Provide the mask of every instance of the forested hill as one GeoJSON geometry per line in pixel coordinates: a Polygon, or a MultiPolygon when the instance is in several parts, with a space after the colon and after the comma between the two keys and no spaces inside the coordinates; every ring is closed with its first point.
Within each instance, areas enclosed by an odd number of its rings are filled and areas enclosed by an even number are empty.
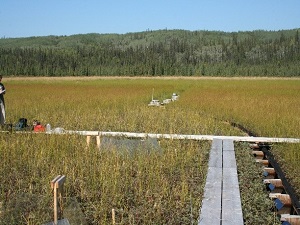
{"type": "Polygon", "coordinates": [[[54,36],[19,38],[0,38],[0,74],[7,76],[105,76],[111,75],[116,76],[220,76],[300,76],[300,44],[299,29],[292,30],[270,31],[233,32],[168,30],[149,31],[123,34],[83,34],[68,36],[54,36]]]}

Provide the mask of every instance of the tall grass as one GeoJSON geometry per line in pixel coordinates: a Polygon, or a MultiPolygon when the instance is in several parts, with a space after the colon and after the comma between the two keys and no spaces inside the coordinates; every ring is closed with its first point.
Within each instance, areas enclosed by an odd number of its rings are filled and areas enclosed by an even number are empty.
{"type": "Polygon", "coordinates": [[[273,153],[275,156],[275,158],[280,164],[285,173],[286,176],[295,189],[297,195],[300,196],[300,182],[299,171],[300,151],[300,144],[289,144],[286,143],[282,144],[278,144],[273,146],[272,149],[273,153]]]}
{"type": "MultiPolygon", "coordinates": [[[[104,149],[86,148],[83,137],[70,135],[64,136],[33,134],[6,134],[0,136],[1,161],[2,165],[0,174],[1,184],[1,200],[4,204],[5,209],[2,215],[2,224],[39,224],[52,221],[51,196],[50,181],[58,174],[66,174],[65,195],[66,199],[75,198],[81,207],[84,217],[88,224],[112,224],[111,209],[116,211],[116,223],[121,224],[170,224],[179,223],[183,224],[196,223],[198,216],[206,173],[205,162],[208,156],[209,143],[205,143],[186,141],[162,141],[161,148],[150,151],[139,149],[132,151],[117,149],[104,149]]],[[[80,218],[74,218],[72,222],[77,220],[80,218]]]]}
{"type": "Polygon", "coordinates": [[[244,126],[253,132],[260,136],[279,137],[300,137],[300,131],[299,127],[300,123],[300,109],[299,105],[300,91],[300,80],[206,80],[197,82],[184,93],[184,97],[190,101],[188,102],[180,102],[190,108],[190,102],[193,102],[199,110],[203,110],[207,114],[212,115],[221,120],[226,120],[235,122],[244,126]]]}
{"type": "MultiPolygon", "coordinates": [[[[202,142],[170,140],[161,140],[161,149],[148,152],[142,149],[132,152],[118,148],[95,150],[94,146],[86,147],[84,137],[73,135],[56,135],[0,133],[0,158],[2,165],[0,171],[0,201],[2,205],[2,224],[41,224],[52,220],[50,180],[59,174],[66,174],[65,195],[67,199],[75,198],[82,212],[87,224],[112,224],[111,209],[116,211],[116,224],[192,224],[197,222],[205,178],[208,153],[210,147],[208,142],[202,142]]],[[[171,80],[147,79],[49,80],[4,80],[6,87],[7,122],[14,123],[21,117],[26,117],[30,123],[36,118],[44,124],[50,123],[52,127],[62,127],[69,130],[125,131],[133,132],[193,134],[244,135],[241,131],[231,126],[228,122],[235,122],[243,125],[259,135],[282,137],[299,137],[299,108],[299,80],[189,80],[175,79],[171,80]],[[164,107],[147,107],[154,87],[154,98],[160,99],[169,98],[174,91],[180,95],[180,100],[164,107]]]]}
{"type": "Polygon", "coordinates": [[[127,131],[136,132],[200,134],[236,134],[240,133],[230,127],[215,119],[213,114],[204,114],[202,108],[197,106],[199,102],[194,102],[183,94],[187,91],[194,82],[188,81],[136,80],[98,80],[94,81],[68,81],[62,82],[45,81],[41,83],[31,82],[16,83],[14,82],[6,84],[8,92],[6,97],[7,105],[8,122],[14,122],[21,117],[26,117],[31,121],[38,118],[43,123],[50,123],[52,126],[75,130],[127,131]],[[164,108],[153,108],[146,106],[151,99],[153,87],[154,89],[154,97],[159,99],[170,98],[173,92],[179,92],[182,96],[182,100],[175,104],[171,104],[164,108]],[[190,106],[182,106],[181,102],[189,102],[190,106]]]}
{"type": "Polygon", "coordinates": [[[265,186],[262,181],[263,177],[262,168],[261,164],[255,163],[255,159],[249,150],[249,146],[248,143],[235,143],[235,149],[237,165],[238,172],[239,186],[241,194],[241,201],[243,212],[244,224],[247,225],[257,224],[274,225],[281,224],[278,218],[277,212],[273,210],[274,206],[274,202],[268,196],[269,192],[266,190],[265,186]],[[273,211],[273,213],[269,212],[273,211]]]}

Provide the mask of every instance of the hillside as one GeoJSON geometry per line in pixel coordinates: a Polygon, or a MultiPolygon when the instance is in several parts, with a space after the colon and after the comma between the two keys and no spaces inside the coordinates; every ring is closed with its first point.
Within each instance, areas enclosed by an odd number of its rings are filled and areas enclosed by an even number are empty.
{"type": "Polygon", "coordinates": [[[198,31],[176,30],[161,30],[122,34],[82,34],[67,36],[55,36],[20,38],[0,38],[0,74],[7,76],[100,76],[109,75],[118,76],[122,75],[139,76],[270,76],[282,76],[291,77],[300,76],[300,68],[299,64],[300,56],[300,46],[299,29],[292,30],[270,31],[261,30],[245,32],[198,31]]]}

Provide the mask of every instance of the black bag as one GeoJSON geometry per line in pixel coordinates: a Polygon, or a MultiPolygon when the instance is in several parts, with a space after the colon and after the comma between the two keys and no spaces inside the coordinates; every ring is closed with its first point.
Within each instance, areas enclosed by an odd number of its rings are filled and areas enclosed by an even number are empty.
{"type": "Polygon", "coordinates": [[[28,127],[27,123],[27,119],[25,118],[20,118],[18,122],[15,126],[15,130],[19,131],[24,130],[28,127]]]}

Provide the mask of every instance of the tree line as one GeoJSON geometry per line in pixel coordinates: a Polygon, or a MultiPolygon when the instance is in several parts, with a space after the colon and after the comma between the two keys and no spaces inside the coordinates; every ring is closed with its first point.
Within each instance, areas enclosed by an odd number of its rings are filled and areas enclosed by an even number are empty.
{"type": "Polygon", "coordinates": [[[92,34],[65,36],[56,36],[21,38],[0,38],[0,74],[8,76],[123,76],[223,76],[300,76],[300,46],[299,29],[292,30],[270,31],[235,32],[201,31],[169,30],[150,31],[122,34],[92,34]]]}

